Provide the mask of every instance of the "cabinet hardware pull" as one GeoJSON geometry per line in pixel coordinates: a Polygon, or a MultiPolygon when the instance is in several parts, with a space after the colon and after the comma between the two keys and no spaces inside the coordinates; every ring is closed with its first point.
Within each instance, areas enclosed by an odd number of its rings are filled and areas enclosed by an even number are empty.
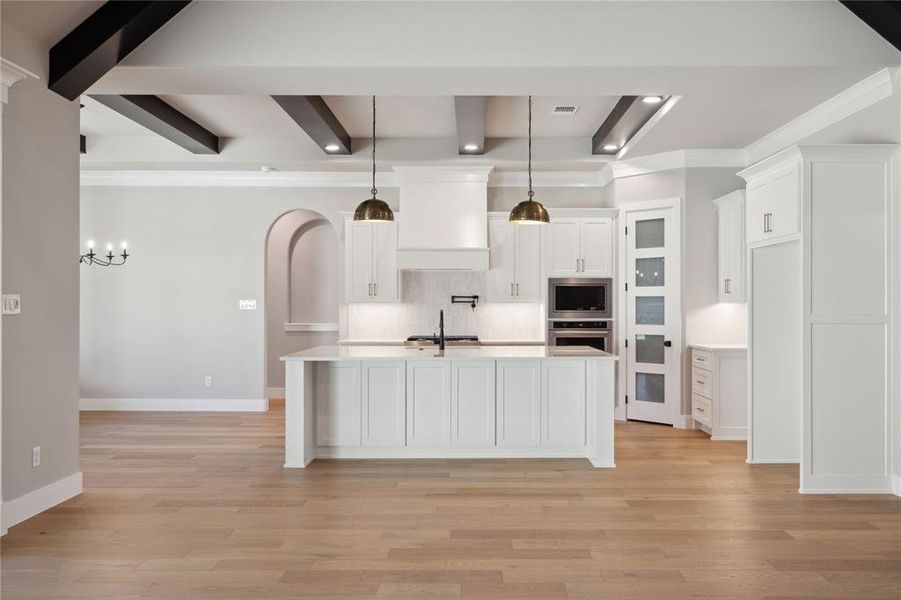
{"type": "Polygon", "coordinates": [[[377,291],[377,282],[374,282],[373,285],[373,296],[377,296],[378,292],[377,291]]]}
{"type": "Polygon", "coordinates": [[[518,281],[515,285],[516,294],[515,294],[518,298],[519,294],[519,286],[518,281]]]}
{"type": "Polygon", "coordinates": [[[729,294],[733,293],[732,292],[731,287],[731,279],[727,277],[724,281],[724,293],[729,294]]]}
{"type": "Polygon", "coordinates": [[[580,270],[580,260],[578,257],[576,260],[576,272],[579,272],[580,270]]]}
{"type": "Polygon", "coordinates": [[[702,380],[696,380],[696,383],[698,383],[703,385],[704,383],[704,381],[702,380]]]}
{"type": "Polygon", "coordinates": [[[513,297],[514,295],[514,285],[512,282],[510,285],[510,296],[513,297]]]}
{"type": "Polygon", "coordinates": [[[700,362],[706,362],[706,359],[702,357],[696,357],[696,360],[700,362]]]}
{"type": "Polygon", "coordinates": [[[368,296],[371,297],[372,295],[372,285],[371,283],[372,282],[368,283],[368,296]]]}
{"type": "Polygon", "coordinates": [[[696,407],[695,411],[696,409],[699,412],[705,412],[705,410],[699,407],[696,407]]]}

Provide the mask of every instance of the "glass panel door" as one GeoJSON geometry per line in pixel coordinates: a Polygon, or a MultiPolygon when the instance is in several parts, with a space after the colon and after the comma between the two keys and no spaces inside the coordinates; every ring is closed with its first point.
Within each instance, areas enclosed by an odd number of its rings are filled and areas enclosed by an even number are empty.
{"type": "Polygon", "coordinates": [[[630,419],[672,424],[680,412],[679,371],[680,350],[679,346],[680,316],[678,312],[678,234],[674,226],[673,208],[629,211],[626,218],[628,233],[626,237],[627,289],[626,294],[628,378],[626,416],[630,419]]]}

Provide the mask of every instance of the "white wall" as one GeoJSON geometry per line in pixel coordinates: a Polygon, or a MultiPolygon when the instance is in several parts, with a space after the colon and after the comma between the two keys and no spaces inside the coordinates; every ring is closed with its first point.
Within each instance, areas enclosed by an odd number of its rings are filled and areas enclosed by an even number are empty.
{"type": "Polygon", "coordinates": [[[47,65],[46,49],[3,24],[1,53],[4,57],[37,74],[42,80],[23,80],[10,88],[9,101],[3,108],[2,155],[3,217],[2,292],[21,294],[22,314],[3,317],[2,386],[3,499],[6,503],[78,473],[78,233],[78,144],[79,124],[78,103],[69,102],[46,89],[47,65]],[[41,467],[32,468],[32,447],[41,446],[41,467]]]}
{"type": "Polygon", "coordinates": [[[265,312],[266,320],[267,388],[284,388],[284,367],[279,358],[285,354],[320,345],[332,345],[337,342],[338,332],[303,332],[285,331],[285,322],[338,322],[338,237],[333,225],[320,214],[306,210],[297,210],[284,215],[272,225],[267,243],[265,312]]]}

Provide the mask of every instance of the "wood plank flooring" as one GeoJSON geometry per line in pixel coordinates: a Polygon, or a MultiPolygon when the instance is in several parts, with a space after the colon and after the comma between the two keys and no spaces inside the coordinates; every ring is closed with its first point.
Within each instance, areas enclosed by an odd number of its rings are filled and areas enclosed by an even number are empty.
{"type": "Polygon", "coordinates": [[[316,461],[306,470],[283,470],[283,410],[263,414],[131,413],[82,413],[82,461],[86,493],[11,529],[2,542],[2,600],[30,599],[381,598],[901,598],[901,500],[892,496],[799,496],[797,466],[744,464],[744,443],[712,442],[700,433],[635,422],[616,426],[617,470],[593,470],[585,460],[316,461]]]}

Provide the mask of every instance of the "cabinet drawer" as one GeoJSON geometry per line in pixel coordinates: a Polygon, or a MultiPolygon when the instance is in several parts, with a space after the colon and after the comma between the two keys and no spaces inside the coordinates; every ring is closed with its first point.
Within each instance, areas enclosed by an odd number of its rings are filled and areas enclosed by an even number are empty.
{"type": "Polygon", "coordinates": [[[708,370],[712,370],[713,366],[713,356],[710,351],[693,348],[691,353],[692,359],[692,366],[708,370]]]}
{"type": "Polygon", "coordinates": [[[697,394],[711,399],[712,384],[711,380],[712,378],[711,372],[694,367],[692,369],[692,380],[691,389],[693,394],[697,394]]]}
{"type": "Polygon", "coordinates": [[[709,400],[701,396],[694,394],[692,396],[692,415],[693,419],[710,427],[711,421],[711,405],[709,400]]]}

